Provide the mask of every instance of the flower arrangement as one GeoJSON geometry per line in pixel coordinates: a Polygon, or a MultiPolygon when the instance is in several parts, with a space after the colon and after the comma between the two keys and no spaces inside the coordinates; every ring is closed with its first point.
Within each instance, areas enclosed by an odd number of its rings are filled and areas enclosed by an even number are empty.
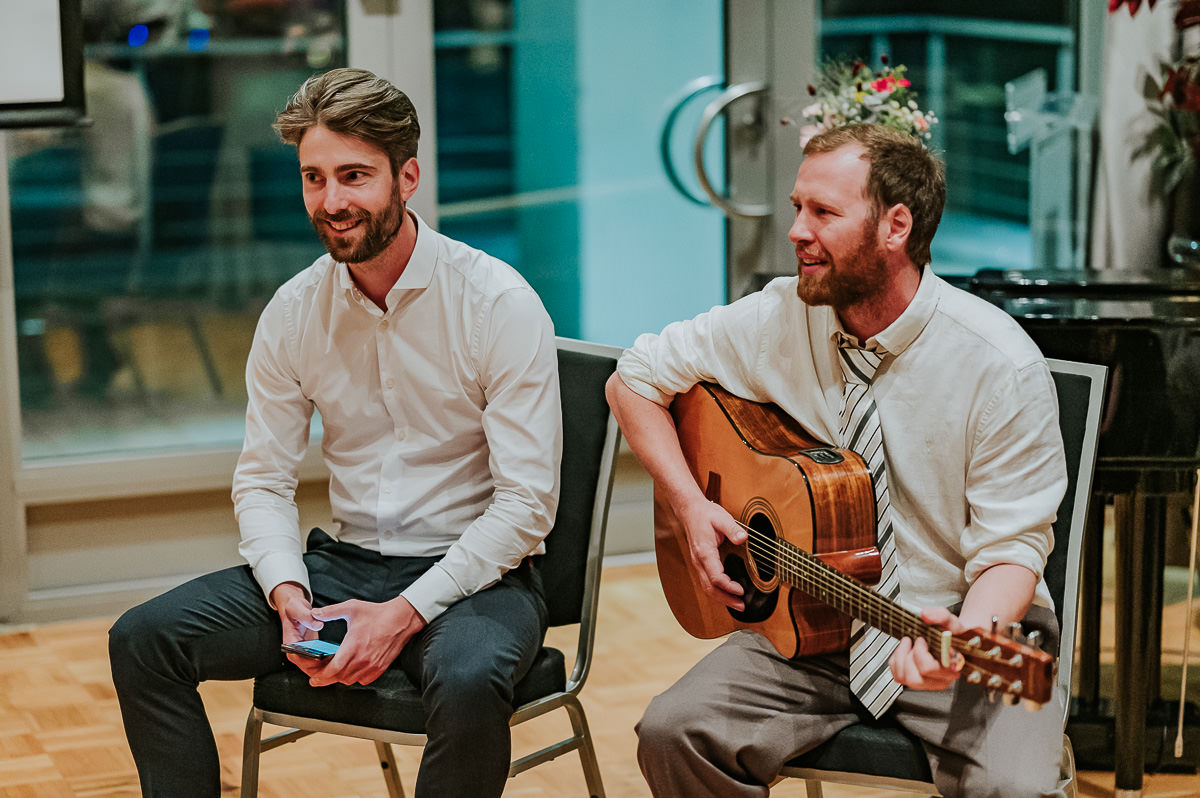
{"type": "Polygon", "coordinates": [[[848,61],[835,59],[827,61],[814,85],[808,85],[808,93],[815,99],[800,112],[805,121],[801,127],[801,148],[816,134],[843,125],[859,123],[878,123],[912,135],[923,141],[931,139],[931,127],[939,121],[932,111],[920,109],[903,65],[889,66],[885,55],[880,70],[874,72],[861,60],[848,61]]]}

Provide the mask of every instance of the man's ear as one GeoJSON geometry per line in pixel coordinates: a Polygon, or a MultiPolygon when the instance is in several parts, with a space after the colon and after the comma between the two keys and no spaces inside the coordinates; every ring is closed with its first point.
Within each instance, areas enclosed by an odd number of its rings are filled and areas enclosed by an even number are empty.
{"type": "Polygon", "coordinates": [[[400,168],[397,179],[399,181],[402,201],[407,202],[415,192],[419,184],[420,174],[420,169],[416,157],[409,158],[400,168]]]}
{"type": "Polygon", "coordinates": [[[889,251],[902,252],[906,250],[908,238],[913,228],[913,221],[911,212],[906,205],[898,203],[887,210],[881,220],[881,233],[884,237],[884,245],[889,251]]]}

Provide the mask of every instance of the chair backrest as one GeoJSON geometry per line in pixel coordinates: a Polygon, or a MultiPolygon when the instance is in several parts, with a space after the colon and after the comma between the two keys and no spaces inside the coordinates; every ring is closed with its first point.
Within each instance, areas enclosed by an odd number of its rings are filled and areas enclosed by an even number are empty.
{"type": "Polygon", "coordinates": [[[586,553],[593,542],[592,531],[602,534],[607,515],[607,500],[612,481],[611,457],[615,456],[614,422],[605,398],[604,385],[615,368],[620,349],[560,338],[557,342],[563,422],[563,447],[560,484],[560,498],[555,523],[546,540],[546,553],[540,564],[549,610],[549,622],[552,626],[576,623],[581,620],[588,567],[586,553]],[[597,509],[604,514],[596,518],[597,509]]]}
{"type": "Polygon", "coordinates": [[[1067,463],[1068,485],[1054,524],[1055,545],[1046,565],[1044,574],[1060,625],[1058,684],[1064,697],[1070,694],[1075,641],[1080,574],[1080,561],[1090,499],[1107,369],[1103,366],[1062,360],[1048,359],[1055,384],[1059,407],[1059,420],[1067,463]]]}
{"type": "Polygon", "coordinates": [[[210,204],[224,128],[220,122],[204,117],[177,120],[161,128],[155,135],[152,174],[153,220],[153,247],[160,248],[205,246],[209,240],[210,204]]]}
{"type": "Polygon", "coordinates": [[[581,633],[572,682],[582,682],[590,658],[601,566],[601,557],[620,431],[605,400],[604,386],[615,367],[620,348],[561,338],[557,339],[563,424],[563,443],[559,503],[555,524],[546,539],[546,554],[539,559],[551,626],[581,623],[581,633]]]}
{"type": "MultiPolygon", "coordinates": [[[[15,288],[18,299],[27,298],[43,299],[49,287],[45,268],[47,258],[71,257],[83,230],[82,210],[85,203],[82,180],[82,159],[80,147],[72,145],[56,145],[37,150],[11,160],[9,170],[11,229],[15,288]]],[[[74,279],[86,278],[86,271],[77,263],[74,279]]]]}
{"type": "Polygon", "coordinates": [[[302,196],[298,157],[294,147],[278,143],[270,146],[251,148],[249,152],[252,233],[255,240],[295,242],[311,242],[319,248],[320,243],[305,210],[302,196]]]}

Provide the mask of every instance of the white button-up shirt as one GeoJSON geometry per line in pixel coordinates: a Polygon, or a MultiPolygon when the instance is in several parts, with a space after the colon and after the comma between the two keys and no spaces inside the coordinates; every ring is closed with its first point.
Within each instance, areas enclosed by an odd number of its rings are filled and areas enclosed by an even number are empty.
{"type": "MultiPolygon", "coordinates": [[[[886,359],[873,384],[884,442],[903,603],[913,609],[957,604],[979,573],[998,563],[1016,563],[1040,574],[1054,542],[1051,527],[1067,484],[1053,379],[1041,353],[1011,317],[985,301],[953,287],[925,268],[915,299],[895,322],[863,345],[878,343],[894,356],[886,359]]],[[[836,445],[843,384],[834,334],[841,326],[830,306],[807,306],[796,295],[797,277],[775,279],[762,291],[664,329],[660,335],[641,335],[619,361],[618,372],[632,390],[664,406],[699,381],[712,381],[747,399],[775,403],[816,437],[836,445]]],[[[1035,604],[1052,606],[1043,580],[1036,589],[1035,604]]]]}
{"type": "Polygon", "coordinates": [[[514,269],[493,257],[439,234],[416,217],[418,236],[409,264],[387,296],[385,313],[357,289],[346,266],[325,255],[280,288],[261,315],[247,365],[248,404],[244,447],[234,476],[233,497],[242,538],[240,549],[266,594],[283,581],[297,582],[309,590],[294,499],[298,465],[306,449],[311,415],[316,408],[323,422],[322,452],[330,473],[331,533],[338,540],[394,556],[441,556],[439,562],[402,593],[428,622],[460,598],[491,585],[530,553],[540,553],[556,512],[562,432],[556,350],[552,323],[537,295],[514,269]]]}

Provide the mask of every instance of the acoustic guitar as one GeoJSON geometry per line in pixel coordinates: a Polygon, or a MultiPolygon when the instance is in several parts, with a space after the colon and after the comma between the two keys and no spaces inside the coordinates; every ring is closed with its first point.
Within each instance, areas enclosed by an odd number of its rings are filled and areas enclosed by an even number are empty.
{"type": "Polygon", "coordinates": [[[851,619],[856,618],[894,637],[925,638],[931,653],[948,666],[955,651],[965,659],[963,677],[1015,702],[1022,698],[1038,706],[1050,700],[1056,668],[1055,659],[1046,652],[998,633],[976,630],[956,635],[922,621],[920,616],[876,593],[870,586],[880,579],[881,565],[876,538],[874,492],[868,467],[856,452],[820,443],[775,405],[742,400],[715,384],[703,383],[676,397],[671,409],[687,464],[706,496],[729,512],[747,531],[747,541],[738,547],[726,542],[719,549],[725,572],[744,588],[745,609],[737,612],[705,593],[691,563],[686,535],[663,497],[655,490],[655,541],[659,575],[671,610],[687,633],[706,640],[744,628],[763,634],[781,654],[790,658],[842,651],[849,648],[851,619]]]}

